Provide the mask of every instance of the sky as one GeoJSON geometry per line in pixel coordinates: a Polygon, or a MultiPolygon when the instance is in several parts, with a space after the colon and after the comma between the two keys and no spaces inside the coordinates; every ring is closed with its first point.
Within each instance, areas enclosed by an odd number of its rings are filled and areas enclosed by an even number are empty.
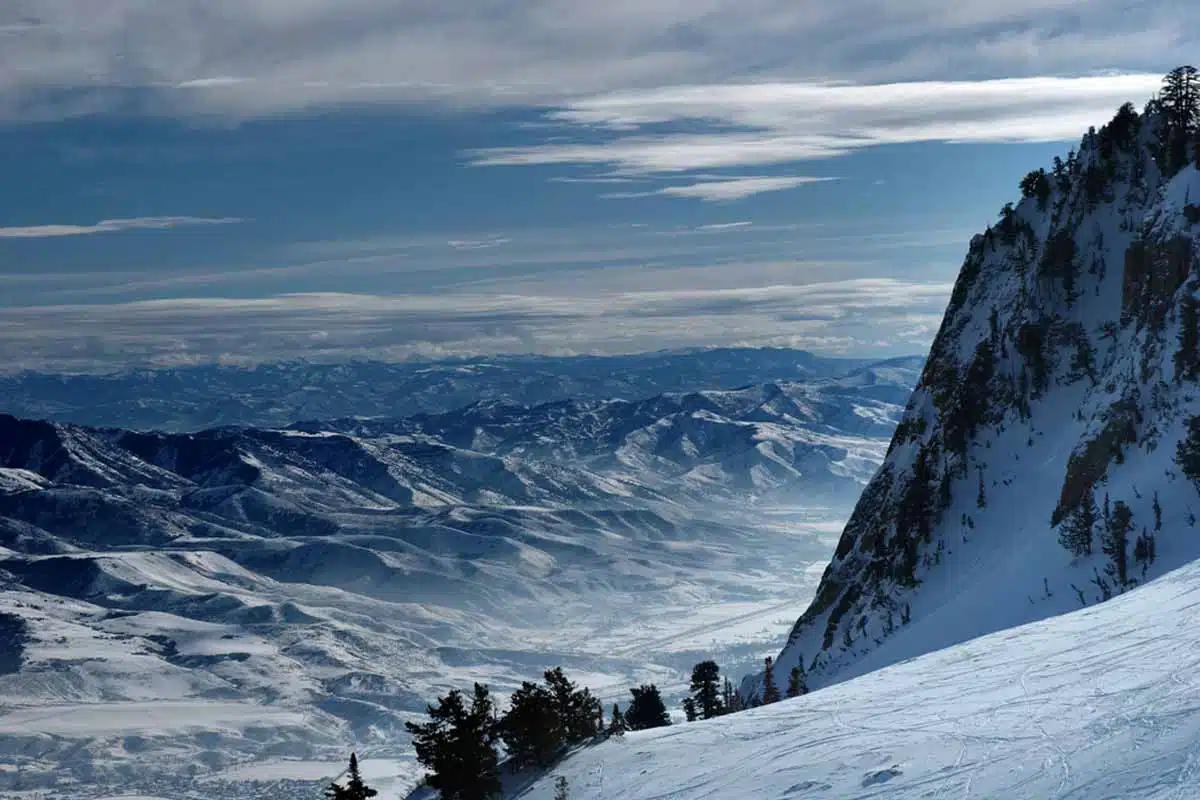
{"type": "Polygon", "coordinates": [[[432,358],[499,353],[616,353],[717,345],[787,346],[854,356],[923,353],[932,338],[970,238],[993,220],[1025,172],[1067,152],[1089,125],[1101,126],[1127,100],[1143,104],[1166,71],[1194,55],[1200,34],[1200,3],[1171,0],[1009,0],[841,0],[525,0],[105,0],[5,0],[0,12],[0,369],[77,372],[218,362],[432,358]]]}

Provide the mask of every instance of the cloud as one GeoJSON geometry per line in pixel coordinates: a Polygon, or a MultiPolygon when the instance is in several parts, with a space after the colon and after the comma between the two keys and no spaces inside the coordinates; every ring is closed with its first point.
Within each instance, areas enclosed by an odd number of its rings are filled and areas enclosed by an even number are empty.
{"type": "Polygon", "coordinates": [[[0,228],[0,239],[46,238],[87,235],[135,230],[161,230],[187,226],[209,226],[233,224],[243,222],[241,218],[210,218],[179,216],[103,220],[92,225],[54,224],[0,228]]]}
{"type": "Polygon", "coordinates": [[[696,230],[701,231],[722,231],[735,230],[747,228],[753,225],[753,221],[735,221],[737,222],[719,223],[714,223],[697,226],[696,230]]]}
{"type": "MultiPolygon", "coordinates": [[[[976,81],[934,81],[878,84],[772,83],[729,85],[693,85],[614,93],[577,100],[547,115],[559,123],[611,135],[606,139],[575,142],[478,149],[469,155],[477,166],[582,165],[604,168],[615,174],[638,175],[672,174],[696,170],[763,166],[833,158],[874,146],[922,142],[1026,142],[1076,139],[1089,125],[1103,124],[1124,101],[1145,101],[1161,81],[1156,73],[1076,77],[1041,77],[976,81]],[[679,132],[660,130],[675,125],[679,132]],[[713,129],[696,132],[697,125],[713,129]]],[[[736,197],[741,188],[771,190],[813,178],[747,178],[765,183],[700,184],[662,189],[651,193],[718,199],[723,189],[736,197]]]]}
{"type": "Polygon", "coordinates": [[[645,197],[652,196],[666,196],[698,199],[711,202],[740,200],[756,194],[790,189],[806,184],[836,180],[835,178],[799,177],[767,177],[759,176],[703,181],[685,185],[675,185],[644,192],[609,193],[601,196],[608,199],[645,197]]]}
{"type": "Polygon", "coordinates": [[[65,115],[102,107],[182,115],[217,114],[245,118],[351,103],[391,104],[432,103],[456,106],[560,105],[568,99],[671,84],[743,84],[750,78],[811,82],[834,79],[861,83],[1007,75],[1076,74],[1111,68],[1158,71],[1186,61],[1196,51],[1200,7],[1189,0],[1147,0],[1131,12],[1129,0],[1091,0],[1082,14],[1077,0],[910,0],[846,0],[832,5],[822,0],[539,0],[520,4],[473,0],[184,0],[156,3],[133,0],[7,0],[0,12],[6,70],[0,71],[0,114],[11,119],[65,115]]]}
{"type": "Polygon", "coordinates": [[[356,356],[389,359],[512,352],[579,353],[637,352],[669,347],[751,344],[817,347],[828,352],[882,351],[873,342],[892,333],[886,353],[920,352],[930,337],[924,319],[936,320],[952,287],[949,283],[880,278],[855,278],[798,284],[779,283],[748,287],[611,289],[581,294],[578,285],[569,281],[554,291],[539,283],[498,292],[461,291],[435,295],[392,295],[337,293],[286,294],[260,298],[187,298],[120,303],[41,306],[7,309],[0,321],[0,361],[6,369],[108,370],[118,366],[156,366],[217,361],[235,352],[241,360],[266,361],[295,357],[342,360],[356,356]]]}
{"type": "Polygon", "coordinates": [[[454,250],[477,250],[488,249],[501,246],[511,242],[511,238],[500,236],[495,236],[482,239],[460,240],[450,240],[445,243],[454,250]]]}

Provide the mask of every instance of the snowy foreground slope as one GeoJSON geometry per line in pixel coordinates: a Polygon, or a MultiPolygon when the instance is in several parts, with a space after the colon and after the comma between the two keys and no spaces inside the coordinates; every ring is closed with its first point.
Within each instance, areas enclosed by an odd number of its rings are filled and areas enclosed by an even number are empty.
{"type": "MultiPolygon", "coordinates": [[[[1200,408],[1196,298],[1200,272],[1200,176],[1191,162],[1177,170],[1163,162],[1164,116],[1152,108],[1141,116],[1129,106],[1101,130],[1087,133],[1078,150],[1053,171],[1031,175],[1028,196],[1003,211],[998,224],[972,240],[939,332],[883,465],[863,492],[810,607],[798,620],[776,664],[781,675],[803,660],[813,686],[824,686],[962,641],[1095,603],[1200,557],[1200,494],[1176,462],[1177,447],[1200,408]],[[1095,513],[1091,551],[1075,553],[1060,545],[1059,536],[1091,507],[1095,513]],[[1119,548],[1106,542],[1105,505],[1132,512],[1126,541],[1119,548]],[[1154,562],[1138,562],[1138,537],[1154,539],[1154,562]]],[[[762,678],[752,675],[743,682],[744,693],[756,694],[762,678]]]]}
{"type": "Polygon", "coordinates": [[[983,637],[791,700],[718,719],[633,734],[578,752],[519,798],[523,800],[551,800],[558,775],[568,778],[572,798],[627,800],[720,800],[846,799],[1001,798],[1008,800],[1062,800],[1193,799],[1200,795],[1200,564],[1193,563],[1102,605],[983,637]]]}

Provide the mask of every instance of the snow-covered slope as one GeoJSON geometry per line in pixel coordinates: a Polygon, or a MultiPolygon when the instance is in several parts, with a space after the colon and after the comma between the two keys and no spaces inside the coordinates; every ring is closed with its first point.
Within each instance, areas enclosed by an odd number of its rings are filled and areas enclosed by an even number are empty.
{"type": "MultiPolygon", "coordinates": [[[[502,692],[558,663],[609,701],[643,680],[675,688],[702,654],[744,671],[804,607],[846,508],[827,508],[860,488],[880,460],[916,370],[895,366],[819,381],[656,397],[645,401],[572,401],[530,408],[483,402],[457,412],[398,420],[344,420],[283,429],[223,428],[192,434],[142,433],[0,418],[0,791],[54,787],[85,799],[118,787],[178,798],[181,787],[201,784],[210,798],[254,796],[239,776],[259,777],[251,763],[302,757],[321,759],[334,772],[352,745],[368,756],[397,758],[401,785],[416,773],[401,726],[440,693],[481,679],[502,692]],[[778,508],[796,500],[825,509],[803,514],[778,508]]],[[[300,796],[275,784],[263,784],[261,796],[300,796]]]]}
{"type": "MultiPolygon", "coordinates": [[[[638,399],[664,393],[735,387],[774,381],[807,381],[842,376],[871,363],[865,360],[819,357],[803,351],[778,348],[721,348],[600,357],[513,356],[425,362],[388,363],[364,361],[334,364],[299,362],[270,363],[247,367],[217,365],[135,370],[109,375],[63,375],[26,372],[6,375],[0,363],[0,411],[19,416],[98,426],[182,431],[227,425],[281,427],[297,420],[348,416],[395,417],[445,412],[482,400],[527,406],[570,399],[638,399]]],[[[911,368],[911,360],[900,359],[901,368],[911,368]]]]}
{"type": "MultiPolygon", "coordinates": [[[[1190,417],[1200,412],[1195,376],[1197,330],[1194,297],[1200,275],[1198,252],[1200,175],[1192,164],[1164,177],[1155,156],[1163,119],[1156,110],[1140,117],[1128,107],[1101,131],[1086,135],[1077,153],[1041,180],[1031,175],[1030,196],[1003,211],[999,224],[973,239],[938,336],[882,467],[862,494],[810,608],[799,618],[777,663],[784,674],[802,659],[819,687],[987,633],[1088,605],[1200,557],[1200,536],[1193,517],[1200,495],[1176,465],[1176,449],[1190,417]],[[1059,544],[1059,533],[1093,499],[1098,509],[1123,505],[1133,514],[1124,556],[1129,566],[1123,587],[1114,552],[1103,553],[1103,519],[1097,519],[1092,554],[1075,555],[1059,544]],[[1154,539],[1156,561],[1144,565],[1135,558],[1137,536],[1154,539]]],[[[754,694],[760,679],[751,675],[742,688],[754,694]]]]}
{"type": "Polygon", "coordinates": [[[1106,603],[965,643],[791,700],[718,719],[632,734],[578,752],[530,789],[515,796],[527,800],[550,800],[556,777],[567,777],[571,797],[630,800],[779,798],[912,800],[957,797],[1058,800],[1192,799],[1200,792],[1200,630],[1194,620],[1200,601],[1200,564],[1192,564],[1106,603]]]}

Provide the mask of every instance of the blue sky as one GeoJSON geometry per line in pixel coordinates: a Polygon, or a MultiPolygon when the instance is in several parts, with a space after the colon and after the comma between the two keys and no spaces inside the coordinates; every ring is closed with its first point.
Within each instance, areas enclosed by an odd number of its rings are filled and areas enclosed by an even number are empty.
{"type": "Polygon", "coordinates": [[[284,358],[405,358],[504,352],[607,353],[712,345],[786,345],[856,355],[924,352],[933,334],[966,245],[1015,193],[1019,176],[1067,149],[1090,124],[1101,125],[1124,100],[1145,101],[1164,72],[1195,51],[1200,7],[1172,2],[1067,2],[732,0],[532,0],[526,3],[468,0],[109,0],[9,0],[0,14],[0,303],[0,360],[6,369],[93,370],[220,361],[247,363],[284,358]]]}

